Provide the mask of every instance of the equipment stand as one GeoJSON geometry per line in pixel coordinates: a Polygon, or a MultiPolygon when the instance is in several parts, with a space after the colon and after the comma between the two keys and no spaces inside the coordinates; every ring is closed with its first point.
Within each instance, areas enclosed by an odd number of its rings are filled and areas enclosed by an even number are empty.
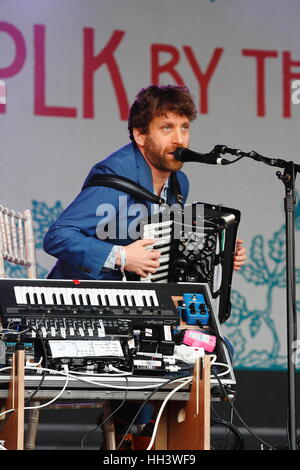
{"type": "Polygon", "coordinates": [[[296,408],[296,394],[295,371],[296,365],[293,351],[296,347],[297,335],[296,291],[295,272],[295,208],[296,200],[294,187],[296,174],[293,162],[287,162],[283,175],[279,170],[276,174],[279,179],[281,179],[285,187],[285,195],[284,204],[286,227],[286,291],[287,313],[287,348],[288,370],[288,436],[290,443],[290,450],[297,450],[297,431],[296,408]]]}
{"type": "Polygon", "coordinates": [[[8,395],[5,407],[6,410],[12,410],[8,418],[3,430],[0,435],[0,439],[4,441],[4,447],[8,450],[23,450],[24,446],[24,366],[25,354],[24,350],[18,350],[13,354],[12,361],[11,381],[10,381],[8,395]]]}
{"type": "Polygon", "coordinates": [[[210,450],[210,356],[206,356],[196,360],[192,385],[189,401],[185,403],[175,401],[169,403],[167,409],[162,416],[162,420],[158,429],[156,441],[155,450],[210,450]]]}

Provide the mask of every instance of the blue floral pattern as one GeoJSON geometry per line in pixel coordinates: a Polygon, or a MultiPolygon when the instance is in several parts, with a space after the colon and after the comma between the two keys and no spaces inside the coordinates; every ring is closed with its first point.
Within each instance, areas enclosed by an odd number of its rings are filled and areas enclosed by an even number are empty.
{"type": "MultiPolygon", "coordinates": [[[[266,243],[262,235],[256,235],[252,240],[249,252],[249,262],[240,268],[239,272],[246,282],[265,288],[264,307],[259,309],[250,307],[247,298],[238,291],[233,290],[231,296],[232,307],[231,316],[224,326],[226,336],[232,343],[235,350],[235,366],[241,368],[281,369],[286,368],[287,357],[281,353],[281,336],[278,330],[274,316],[274,296],[276,288],[282,289],[286,287],[285,239],[285,225],[282,225],[266,243]],[[271,346],[266,349],[259,350],[249,347],[249,343],[263,330],[264,334],[269,333],[272,339],[271,346]]],[[[295,213],[295,224],[296,230],[300,230],[300,203],[298,202],[295,213]]],[[[300,283],[300,269],[296,267],[296,283],[300,283]]],[[[300,301],[296,301],[297,314],[300,312],[300,301]]]]}

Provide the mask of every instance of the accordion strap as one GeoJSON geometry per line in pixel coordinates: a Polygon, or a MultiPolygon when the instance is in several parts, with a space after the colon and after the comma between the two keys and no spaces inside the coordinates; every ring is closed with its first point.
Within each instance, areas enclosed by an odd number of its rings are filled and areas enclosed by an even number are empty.
{"type": "MultiPolygon", "coordinates": [[[[147,200],[152,203],[161,205],[166,204],[166,201],[162,198],[149,191],[145,188],[137,183],[133,181],[128,178],[118,175],[112,174],[94,174],[84,185],[82,189],[93,186],[104,186],[113,188],[118,189],[131,195],[138,199],[147,200]]],[[[171,186],[176,198],[176,200],[181,206],[183,203],[183,196],[181,195],[180,186],[175,173],[171,173],[171,186]]]]}
{"type": "Polygon", "coordinates": [[[165,200],[152,193],[142,186],[128,178],[119,175],[109,174],[95,174],[85,183],[82,189],[92,186],[104,186],[113,188],[118,189],[131,195],[139,199],[147,200],[153,203],[161,205],[161,204],[165,204],[165,200]]]}
{"type": "Polygon", "coordinates": [[[183,197],[181,191],[180,185],[177,178],[176,172],[172,172],[174,173],[171,173],[171,186],[173,191],[175,195],[176,201],[182,208],[184,203],[183,197]]]}

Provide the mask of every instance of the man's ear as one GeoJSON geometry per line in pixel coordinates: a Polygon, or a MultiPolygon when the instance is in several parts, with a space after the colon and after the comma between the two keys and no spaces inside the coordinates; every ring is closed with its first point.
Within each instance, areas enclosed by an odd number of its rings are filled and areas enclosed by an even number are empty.
{"type": "Polygon", "coordinates": [[[145,140],[146,138],[146,134],[144,133],[142,133],[141,129],[135,128],[133,128],[133,133],[134,139],[137,145],[141,146],[139,147],[144,147],[145,140]]]}

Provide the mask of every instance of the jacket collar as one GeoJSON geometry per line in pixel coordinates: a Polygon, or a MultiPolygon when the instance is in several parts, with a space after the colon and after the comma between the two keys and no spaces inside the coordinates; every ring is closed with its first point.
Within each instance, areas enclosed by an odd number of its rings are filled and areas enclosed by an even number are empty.
{"type": "Polygon", "coordinates": [[[138,148],[138,147],[134,145],[134,149],[136,158],[137,166],[137,182],[151,192],[154,193],[154,191],[152,175],[151,169],[146,160],[138,148]]]}

